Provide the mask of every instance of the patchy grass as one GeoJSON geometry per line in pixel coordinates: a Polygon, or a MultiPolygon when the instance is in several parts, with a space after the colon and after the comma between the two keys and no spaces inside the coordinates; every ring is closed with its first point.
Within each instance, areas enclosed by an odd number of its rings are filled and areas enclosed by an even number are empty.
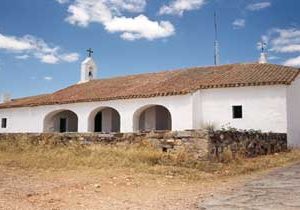
{"type": "Polygon", "coordinates": [[[210,177],[231,176],[235,175],[248,174],[253,172],[286,165],[293,162],[300,161],[300,150],[293,150],[289,152],[273,155],[265,156],[249,159],[241,159],[228,161],[224,163],[194,160],[186,151],[179,151],[175,153],[164,153],[152,147],[146,143],[125,146],[97,145],[86,146],[75,143],[67,146],[50,144],[44,145],[35,145],[21,140],[17,142],[0,142],[0,165],[19,167],[29,169],[71,169],[80,170],[89,168],[98,169],[131,169],[137,172],[175,176],[189,179],[190,180],[196,180],[210,177]]]}

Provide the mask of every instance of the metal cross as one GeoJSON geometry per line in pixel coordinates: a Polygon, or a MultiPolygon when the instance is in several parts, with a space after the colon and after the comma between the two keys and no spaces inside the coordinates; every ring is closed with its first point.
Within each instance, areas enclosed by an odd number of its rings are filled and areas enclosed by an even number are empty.
{"type": "Polygon", "coordinates": [[[87,51],[88,53],[88,57],[91,57],[92,56],[92,52],[93,54],[94,52],[90,47],[87,51]]]}
{"type": "Polygon", "coordinates": [[[267,43],[261,42],[261,49],[263,54],[265,51],[265,47],[268,45],[266,44],[267,43]]]}

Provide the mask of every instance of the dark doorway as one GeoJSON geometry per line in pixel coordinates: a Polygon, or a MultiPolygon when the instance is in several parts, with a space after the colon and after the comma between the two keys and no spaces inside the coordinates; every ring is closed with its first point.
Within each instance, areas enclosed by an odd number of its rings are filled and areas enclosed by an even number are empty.
{"type": "Polygon", "coordinates": [[[102,132],[102,112],[100,112],[96,115],[95,120],[95,128],[94,132],[102,132]]]}
{"type": "Polygon", "coordinates": [[[62,133],[66,132],[67,128],[67,119],[65,118],[60,118],[60,132],[62,133]]]}

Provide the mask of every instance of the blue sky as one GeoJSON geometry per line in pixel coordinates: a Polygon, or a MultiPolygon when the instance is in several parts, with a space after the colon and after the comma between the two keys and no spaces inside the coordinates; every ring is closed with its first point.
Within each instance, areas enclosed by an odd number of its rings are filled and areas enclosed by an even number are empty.
{"type": "Polygon", "coordinates": [[[220,64],[248,62],[256,62],[259,56],[258,43],[261,39],[268,44],[268,50],[269,62],[274,63],[295,66],[300,66],[300,0],[164,0],[160,1],[148,0],[21,0],[0,0],[0,93],[11,93],[13,97],[19,97],[51,92],[73,84],[79,81],[81,61],[87,56],[86,49],[92,47],[95,52],[93,56],[99,68],[98,77],[105,78],[114,76],[174,69],[184,67],[213,65],[213,44],[214,40],[213,17],[214,10],[218,12],[220,52],[220,64]]]}

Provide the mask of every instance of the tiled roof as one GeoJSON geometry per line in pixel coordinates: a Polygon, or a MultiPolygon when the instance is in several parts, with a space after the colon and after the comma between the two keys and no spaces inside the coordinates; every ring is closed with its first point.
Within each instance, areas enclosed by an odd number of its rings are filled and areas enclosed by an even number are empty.
{"type": "Polygon", "coordinates": [[[74,103],[81,102],[100,101],[104,101],[120,99],[145,98],[161,96],[180,95],[191,93],[199,89],[234,87],[274,85],[290,85],[296,78],[300,71],[300,69],[271,64],[233,64],[214,67],[197,67],[177,70],[126,76],[106,79],[94,80],[86,83],[76,84],[66,88],[50,94],[24,98],[20,99],[16,99],[6,103],[0,104],[0,108],[4,108],[32,106],[74,103]]]}

